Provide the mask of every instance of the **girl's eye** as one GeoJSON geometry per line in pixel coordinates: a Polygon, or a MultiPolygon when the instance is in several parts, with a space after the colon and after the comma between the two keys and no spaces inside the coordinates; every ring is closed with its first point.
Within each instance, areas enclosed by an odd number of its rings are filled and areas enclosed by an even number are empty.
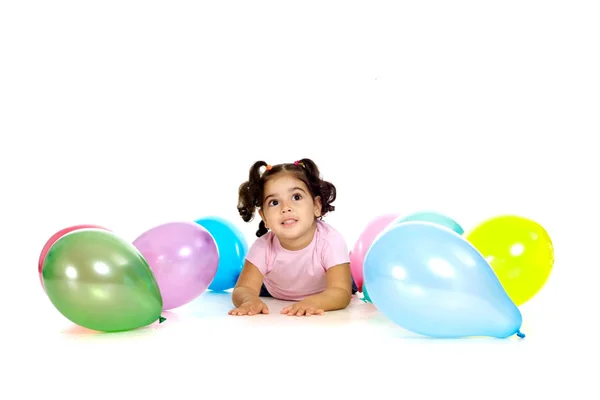
{"type": "Polygon", "coordinates": [[[302,198],[300,194],[295,194],[294,196],[293,194],[293,199],[296,200],[300,200],[302,198]]]}
{"type": "Polygon", "coordinates": [[[269,202],[270,207],[271,206],[273,206],[277,205],[278,201],[277,200],[273,200],[269,202]]]}

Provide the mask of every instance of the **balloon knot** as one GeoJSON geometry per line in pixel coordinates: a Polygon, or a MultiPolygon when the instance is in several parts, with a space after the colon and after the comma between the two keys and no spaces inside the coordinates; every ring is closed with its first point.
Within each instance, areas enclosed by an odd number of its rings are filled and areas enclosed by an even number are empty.
{"type": "Polygon", "coordinates": [[[159,324],[165,321],[167,319],[164,317],[160,316],[159,319],[159,324]]]}
{"type": "Polygon", "coordinates": [[[516,333],[516,334],[519,338],[523,338],[525,337],[525,333],[524,335],[519,329],[516,333]]]}

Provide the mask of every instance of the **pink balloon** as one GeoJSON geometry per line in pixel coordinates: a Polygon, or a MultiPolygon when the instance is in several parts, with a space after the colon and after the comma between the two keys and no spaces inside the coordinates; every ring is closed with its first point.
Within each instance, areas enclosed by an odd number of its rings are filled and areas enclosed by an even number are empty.
{"type": "Polygon", "coordinates": [[[81,224],[79,225],[75,225],[64,228],[52,235],[47,241],[42,249],[38,259],[38,273],[41,284],[43,289],[45,290],[43,279],[43,264],[45,260],[47,254],[50,249],[58,239],[67,234],[74,231],[82,229],[95,229],[108,230],[108,229],[98,225],[92,224],[81,224]]]}
{"type": "Polygon", "coordinates": [[[350,254],[351,272],[359,291],[362,291],[363,281],[363,262],[367,252],[372,243],[379,233],[380,233],[394,220],[399,217],[399,214],[385,214],[377,217],[369,223],[365,229],[361,234],[350,254]]]}
{"type": "Polygon", "coordinates": [[[194,222],[172,222],[157,226],[145,232],[136,239],[133,244],[145,258],[154,274],[163,298],[163,309],[167,310],[179,307],[192,301],[206,291],[216,274],[219,261],[218,249],[214,239],[207,229],[194,222]]]}

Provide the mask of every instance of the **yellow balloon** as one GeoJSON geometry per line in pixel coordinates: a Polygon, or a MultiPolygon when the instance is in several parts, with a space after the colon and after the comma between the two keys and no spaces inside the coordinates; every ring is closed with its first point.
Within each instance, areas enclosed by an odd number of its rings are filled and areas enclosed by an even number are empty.
{"type": "Polygon", "coordinates": [[[474,246],[478,249],[487,260],[510,298],[518,306],[527,302],[544,286],[551,272],[554,262],[554,253],[552,241],[546,230],[538,223],[529,219],[518,216],[499,216],[483,222],[464,237],[474,246]]]}

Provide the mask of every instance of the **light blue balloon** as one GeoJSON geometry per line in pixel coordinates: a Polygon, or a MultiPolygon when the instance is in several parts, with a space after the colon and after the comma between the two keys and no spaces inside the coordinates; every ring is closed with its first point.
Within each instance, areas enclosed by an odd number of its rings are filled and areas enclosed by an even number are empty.
{"type": "Polygon", "coordinates": [[[443,338],[455,338],[471,336],[482,336],[505,338],[514,334],[524,337],[520,330],[523,321],[520,311],[507,294],[487,261],[470,243],[457,233],[428,222],[407,222],[390,228],[384,232],[374,241],[366,255],[363,266],[364,279],[369,291],[369,297],[377,309],[398,325],[408,330],[422,335],[443,338]]]}
{"type": "Polygon", "coordinates": [[[209,216],[196,220],[195,222],[207,229],[214,239],[216,243],[219,253],[219,261],[216,275],[207,289],[214,291],[222,291],[230,289],[234,287],[242,270],[248,250],[248,244],[242,232],[234,225],[229,221],[223,218],[214,216],[209,216]]]}
{"type": "Polygon", "coordinates": [[[422,212],[417,212],[404,217],[400,217],[390,223],[390,227],[395,225],[399,223],[415,221],[418,222],[429,222],[443,226],[452,230],[460,235],[464,234],[464,229],[456,221],[449,217],[445,215],[432,211],[420,211],[422,212]]]}

